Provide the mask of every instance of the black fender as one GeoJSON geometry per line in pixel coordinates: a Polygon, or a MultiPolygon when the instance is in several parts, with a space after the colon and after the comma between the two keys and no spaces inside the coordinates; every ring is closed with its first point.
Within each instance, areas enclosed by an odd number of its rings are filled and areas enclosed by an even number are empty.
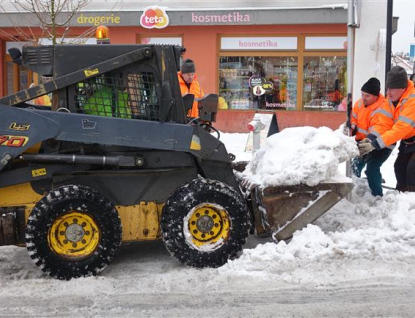
{"type": "Polygon", "coordinates": [[[40,142],[57,136],[59,132],[59,126],[55,121],[29,109],[25,109],[13,107],[12,106],[0,105],[0,171],[7,165],[8,161],[17,157],[31,147],[40,142]]]}

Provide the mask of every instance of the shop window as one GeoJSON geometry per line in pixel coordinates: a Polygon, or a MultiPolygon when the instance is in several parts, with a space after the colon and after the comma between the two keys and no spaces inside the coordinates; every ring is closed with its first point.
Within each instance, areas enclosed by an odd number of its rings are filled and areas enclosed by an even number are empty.
{"type": "Polygon", "coordinates": [[[303,104],[304,110],[324,110],[331,111],[344,110],[341,105],[343,99],[347,96],[346,77],[347,56],[314,56],[312,57],[304,57],[303,82],[303,104]]]}
{"type": "Polygon", "coordinates": [[[144,44],[148,44],[169,45],[177,45],[181,46],[182,44],[182,38],[180,37],[161,37],[154,36],[150,37],[140,37],[139,43],[144,44]]]}
{"type": "Polygon", "coordinates": [[[24,89],[27,89],[30,85],[32,81],[32,72],[25,68],[12,62],[10,56],[6,55],[5,59],[6,59],[5,63],[6,67],[5,66],[6,71],[5,82],[5,91],[6,95],[10,95],[24,89]]]}
{"type": "Polygon", "coordinates": [[[258,56],[226,56],[219,59],[219,95],[224,98],[229,109],[256,109],[273,110],[277,109],[294,110],[297,108],[297,87],[298,61],[297,57],[287,56],[280,57],[258,56]]]}
{"type": "Polygon", "coordinates": [[[306,37],[305,40],[305,49],[308,50],[346,50],[347,48],[347,37],[318,37],[314,36],[312,37],[306,37]]]}
{"type": "Polygon", "coordinates": [[[14,76],[14,71],[13,62],[9,61],[7,62],[6,63],[6,95],[10,95],[14,93],[14,84],[13,80],[14,76]]]}
{"type": "Polygon", "coordinates": [[[28,74],[28,70],[25,68],[21,67],[19,71],[20,71],[19,76],[19,87],[24,88],[28,88],[31,83],[29,83],[28,74]]]}
{"type": "MultiPolygon", "coordinates": [[[[97,39],[95,38],[74,37],[70,37],[66,38],[56,38],[57,44],[74,44],[78,45],[91,44],[97,44],[97,39]]],[[[38,43],[40,45],[53,45],[53,43],[51,39],[47,38],[39,38],[38,43]]]]}

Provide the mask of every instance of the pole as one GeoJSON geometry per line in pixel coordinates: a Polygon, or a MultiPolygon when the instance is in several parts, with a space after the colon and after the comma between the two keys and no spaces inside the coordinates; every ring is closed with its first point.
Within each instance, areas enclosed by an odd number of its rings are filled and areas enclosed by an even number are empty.
{"type": "MultiPolygon", "coordinates": [[[[355,14],[354,1],[352,0],[348,0],[348,14],[347,49],[347,90],[348,94],[347,95],[348,99],[347,104],[348,108],[347,109],[347,124],[350,129],[350,121],[352,101],[353,85],[354,50],[354,30],[355,26],[354,15],[355,14]]],[[[346,176],[351,178],[351,162],[347,160],[346,165],[346,176]]]]}
{"type": "MultiPolygon", "coordinates": [[[[385,72],[385,84],[386,82],[386,78],[387,74],[391,68],[391,63],[392,53],[391,55],[392,49],[392,30],[393,10],[393,0],[388,0],[387,5],[387,15],[386,46],[386,51],[385,72]]],[[[385,97],[386,95],[386,86],[385,88],[385,97]]]]}

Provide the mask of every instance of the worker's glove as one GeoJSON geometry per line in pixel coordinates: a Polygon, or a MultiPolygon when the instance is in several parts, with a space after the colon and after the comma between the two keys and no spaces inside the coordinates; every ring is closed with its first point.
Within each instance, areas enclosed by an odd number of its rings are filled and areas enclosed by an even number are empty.
{"type": "Polygon", "coordinates": [[[355,128],[355,125],[351,125],[351,128],[347,127],[347,123],[346,121],[343,125],[343,134],[347,136],[352,136],[353,132],[355,128]]]}
{"type": "Polygon", "coordinates": [[[366,138],[361,141],[360,141],[358,145],[359,151],[361,157],[367,154],[375,149],[375,148],[372,144],[370,139],[366,138]]]}

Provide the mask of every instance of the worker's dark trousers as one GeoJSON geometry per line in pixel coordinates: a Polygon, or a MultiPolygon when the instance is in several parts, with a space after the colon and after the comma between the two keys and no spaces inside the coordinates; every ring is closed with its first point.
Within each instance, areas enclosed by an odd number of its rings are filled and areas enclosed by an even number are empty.
{"type": "Polygon", "coordinates": [[[359,177],[362,170],[366,164],[366,169],[365,173],[367,177],[369,186],[371,190],[373,196],[383,196],[382,181],[382,176],[380,170],[381,165],[386,161],[391,154],[392,150],[388,148],[383,149],[379,151],[375,150],[369,153],[362,158],[360,157],[354,158],[352,165],[352,169],[355,175],[359,177]]]}
{"type": "Polygon", "coordinates": [[[415,147],[406,145],[402,140],[399,148],[399,152],[396,160],[394,165],[395,175],[397,180],[397,184],[396,189],[400,191],[408,191],[415,192],[415,147]]]}
{"type": "Polygon", "coordinates": [[[361,177],[361,173],[366,164],[366,162],[365,157],[356,157],[352,159],[352,164],[351,166],[353,174],[359,178],[361,177]]]}

